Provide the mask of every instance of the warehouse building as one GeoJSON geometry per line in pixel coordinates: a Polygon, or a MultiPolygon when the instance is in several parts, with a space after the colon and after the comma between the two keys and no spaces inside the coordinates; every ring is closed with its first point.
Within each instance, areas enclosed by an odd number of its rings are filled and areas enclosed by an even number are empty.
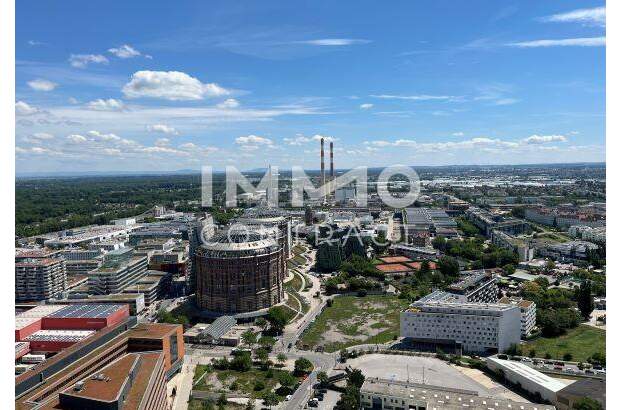
{"type": "Polygon", "coordinates": [[[536,370],[524,363],[515,361],[498,359],[497,357],[489,357],[486,362],[489,369],[504,376],[503,377],[512,384],[518,385],[531,394],[551,403],[555,403],[558,392],[566,387],[569,382],[553,378],[536,370]]]}

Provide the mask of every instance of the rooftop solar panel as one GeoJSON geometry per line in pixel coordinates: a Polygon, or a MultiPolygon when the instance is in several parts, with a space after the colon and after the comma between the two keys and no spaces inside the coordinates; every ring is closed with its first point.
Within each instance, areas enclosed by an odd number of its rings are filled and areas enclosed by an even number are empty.
{"type": "Polygon", "coordinates": [[[62,309],[47,316],[51,318],[105,318],[124,307],[120,304],[79,304],[77,305],[70,305],[62,309]]]}

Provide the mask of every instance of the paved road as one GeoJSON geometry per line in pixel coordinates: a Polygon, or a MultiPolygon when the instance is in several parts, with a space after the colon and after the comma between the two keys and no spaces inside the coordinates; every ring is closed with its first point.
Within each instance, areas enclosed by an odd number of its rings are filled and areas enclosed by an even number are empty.
{"type": "Polygon", "coordinates": [[[314,370],[295,392],[290,401],[286,403],[285,408],[288,409],[303,409],[306,403],[309,399],[312,392],[312,387],[317,381],[317,376],[320,371],[328,372],[336,365],[335,354],[310,352],[294,350],[287,355],[291,358],[295,358],[304,357],[310,360],[314,366],[314,370]]]}

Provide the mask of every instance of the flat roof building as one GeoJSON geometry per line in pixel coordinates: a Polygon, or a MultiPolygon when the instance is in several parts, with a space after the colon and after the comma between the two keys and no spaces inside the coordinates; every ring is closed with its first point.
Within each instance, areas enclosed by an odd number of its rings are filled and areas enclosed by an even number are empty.
{"type": "Polygon", "coordinates": [[[50,299],[58,296],[67,289],[66,267],[65,260],[60,258],[28,258],[16,257],[15,268],[15,301],[38,301],[50,299]]]}
{"type": "Polygon", "coordinates": [[[459,354],[464,352],[482,354],[502,352],[520,341],[520,312],[517,307],[509,305],[474,303],[465,303],[448,299],[439,298],[436,300],[415,302],[406,310],[400,313],[400,332],[406,343],[420,349],[435,351],[438,347],[445,351],[459,354]]]}
{"type": "Polygon", "coordinates": [[[161,386],[180,369],[183,362],[184,348],[181,325],[157,324],[148,323],[135,325],[135,318],[103,330],[61,351],[40,365],[16,377],[15,382],[15,407],[20,410],[31,409],[59,409],[116,408],[131,409],[145,408],[166,409],[165,394],[158,393],[161,386]],[[133,389],[139,387],[146,393],[133,394],[133,389]],[[145,361],[134,367],[138,356],[145,361]],[[114,386],[130,385],[128,391],[114,386]],[[118,400],[116,392],[122,391],[127,394],[120,394],[118,400]],[[149,399],[150,395],[155,395],[154,399],[149,399]],[[127,370],[134,369],[137,373],[127,370]]]}
{"type": "Polygon", "coordinates": [[[496,357],[489,357],[486,361],[488,368],[493,371],[502,373],[504,378],[514,384],[518,384],[525,390],[533,395],[538,396],[542,399],[552,403],[556,402],[556,398],[557,392],[565,388],[569,382],[553,378],[532,368],[528,365],[522,362],[507,360],[503,360],[496,357]]]}
{"type": "Polygon", "coordinates": [[[136,256],[133,252],[133,248],[122,248],[118,250],[112,251],[105,255],[104,262],[100,267],[90,272],[88,284],[89,288],[89,293],[101,295],[105,294],[120,293],[130,286],[134,284],[144,277],[148,268],[146,256],[136,256]]]}
{"type": "Polygon", "coordinates": [[[393,410],[397,409],[422,410],[461,410],[465,409],[472,410],[554,410],[555,406],[513,401],[492,397],[480,397],[476,391],[441,387],[425,384],[401,382],[374,378],[366,378],[360,390],[360,409],[365,410],[393,410]]]}
{"type": "Polygon", "coordinates": [[[472,271],[472,273],[465,275],[458,281],[448,286],[446,290],[452,293],[465,296],[468,302],[494,303],[497,302],[499,290],[497,283],[497,278],[490,272],[483,270],[478,271],[472,271]]]}

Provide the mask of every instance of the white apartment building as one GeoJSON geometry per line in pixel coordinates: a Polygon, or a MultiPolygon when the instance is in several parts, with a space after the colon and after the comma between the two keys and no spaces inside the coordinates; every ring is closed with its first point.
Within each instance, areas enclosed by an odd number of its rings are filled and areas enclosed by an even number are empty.
{"type": "Polygon", "coordinates": [[[534,302],[530,301],[517,297],[503,297],[497,302],[503,304],[508,304],[519,307],[521,314],[521,336],[524,338],[528,337],[532,332],[536,325],[536,305],[534,302]]]}
{"type": "Polygon", "coordinates": [[[512,305],[477,303],[463,303],[439,300],[434,302],[415,302],[406,310],[401,312],[400,323],[401,336],[405,338],[408,343],[423,348],[444,348],[457,352],[462,352],[484,354],[504,351],[514,344],[518,344],[520,340],[521,328],[521,315],[518,307],[512,305]]]}

